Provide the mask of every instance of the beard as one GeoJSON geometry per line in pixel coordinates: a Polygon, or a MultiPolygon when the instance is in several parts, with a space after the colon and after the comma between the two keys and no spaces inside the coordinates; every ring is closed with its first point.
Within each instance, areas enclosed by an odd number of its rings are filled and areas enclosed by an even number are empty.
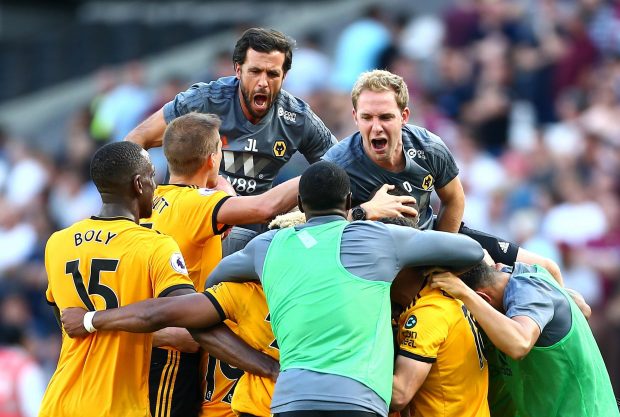
{"type": "Polygon", "coordinates": [[[251,94],[240,82],[240,89],[245,107],[253,118],[260,119],[266,115],[271,108],[273,104],[273,97],[266,92],[261,91],[251,94]],[[256,111],[253,106],[253,100],[255,94],[260,94],[265,95],[266,99],[266,106],[264,110],[260,111],[256,111]]]}

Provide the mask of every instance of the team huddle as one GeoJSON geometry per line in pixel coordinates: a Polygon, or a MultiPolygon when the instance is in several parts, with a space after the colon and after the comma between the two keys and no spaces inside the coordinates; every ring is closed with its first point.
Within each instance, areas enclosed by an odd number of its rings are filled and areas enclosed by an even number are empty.
{"type": "Polygon", "coordinates": [[[619,412],[606,368],[587,322],[588,307],[579,295],[564,288],[559,267],[553,262],[498,237],[466,227],[462,220],[466,200],[453,156],[438,136],[409,122],[408,91],[402,77],[380,69],[361,74],[352,90],[352,114],[359,131],[339,142],[305,103],[280,88],[291,65],[294,41],[278,31],[256,28],[244,31],[233,52],[234,76],[192,86],[136,127],[123,142],[105,145],[92,156],[91,175],[104,203],[99,214],[53,234],[46,245],[45,264],[49,282],[46,297],[64,330],[59,363],[43,399],[39,416],[205,416],[358,417],[385,416],[619,416],[619,412]],[[272,187],[279,169],[299,150],[312,165],[299,177],[272,187]],[[145,149],[162,145],[170,169],[167,184],[155,185],[154,168],[145,149]],[[433,192],[441,203],[435,214],[430,203],[433,192]]]}

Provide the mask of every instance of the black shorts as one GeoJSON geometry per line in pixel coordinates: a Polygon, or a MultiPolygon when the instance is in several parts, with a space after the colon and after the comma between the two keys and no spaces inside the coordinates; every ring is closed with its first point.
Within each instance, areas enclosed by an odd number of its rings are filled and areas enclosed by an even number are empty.
{"type": "Polygon", "coordinates": [[[519,246],[511,242],[504,240],[492,235],[469,228],[462,223],[458,233],[466,235],[477,241],[489,254],[496,263],[500,263],[512,266],[516,262],[519,246]]]}
{"type": "Polygon", "coordinates": [[[309,411],[292,411],[280,413],[276,413],[272,416],[277,417],[380,417],[379,414],[373,412],[357,411],[353,411],[349,410],[345,411],[309,411]]]}
{"type": "Polygon", "coordinates": [[[149,382],[149,396],[151,417],[197,417],[201,410],[203,399],[201,393],[200,376],[200,353],[187,353],[153,347],[150,367],[149,382]]]}

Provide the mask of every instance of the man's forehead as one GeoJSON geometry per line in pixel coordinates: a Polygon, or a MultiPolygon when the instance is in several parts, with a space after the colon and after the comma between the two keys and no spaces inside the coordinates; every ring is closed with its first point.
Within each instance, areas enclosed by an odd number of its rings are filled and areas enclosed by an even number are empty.
{"type": "Polygon", "coordinates": [[[400,113],[400,109],[397,103],[396,98],[394,93],[389,91],[381,91],[364,90],[361,93],[357,101],[357,107],[359,112],[386,113],[392,113],[396,112],[400,113]]]}
{"type": "Polygon", "coordinates": [[[274,67],[282,70],[283,63],[284,65],[285,56],[283,52],[275,50],[270,52],[260,52],[253,49],[249,48],[247,52],[246,59],[244,64],[252,67],[267,67],[269,68],[274,67]]]}

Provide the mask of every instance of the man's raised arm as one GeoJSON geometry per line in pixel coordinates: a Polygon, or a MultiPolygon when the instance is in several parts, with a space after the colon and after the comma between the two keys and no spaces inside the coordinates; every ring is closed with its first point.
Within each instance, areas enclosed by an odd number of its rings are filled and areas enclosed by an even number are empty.
{"type": "Polygon", "coordinates": [[[217,213],[217,222],[221,224],[227,224],[231,225],[242,224],[265,223],[269,221],[279,214],[287,212],[297,205],[298,186],[300,177],[295,177],[273,188],[262,194],[253,196],[234,197],[227,199],[217,213]]]}
{"type": "Polygon", "coordinates": [[[166,128],[166,124],[162,108],[154,113],[126,135],[125,140],[133,142],[148,150],[153,147],[158,147],[162,145],[164,132],[166,128]]]}

